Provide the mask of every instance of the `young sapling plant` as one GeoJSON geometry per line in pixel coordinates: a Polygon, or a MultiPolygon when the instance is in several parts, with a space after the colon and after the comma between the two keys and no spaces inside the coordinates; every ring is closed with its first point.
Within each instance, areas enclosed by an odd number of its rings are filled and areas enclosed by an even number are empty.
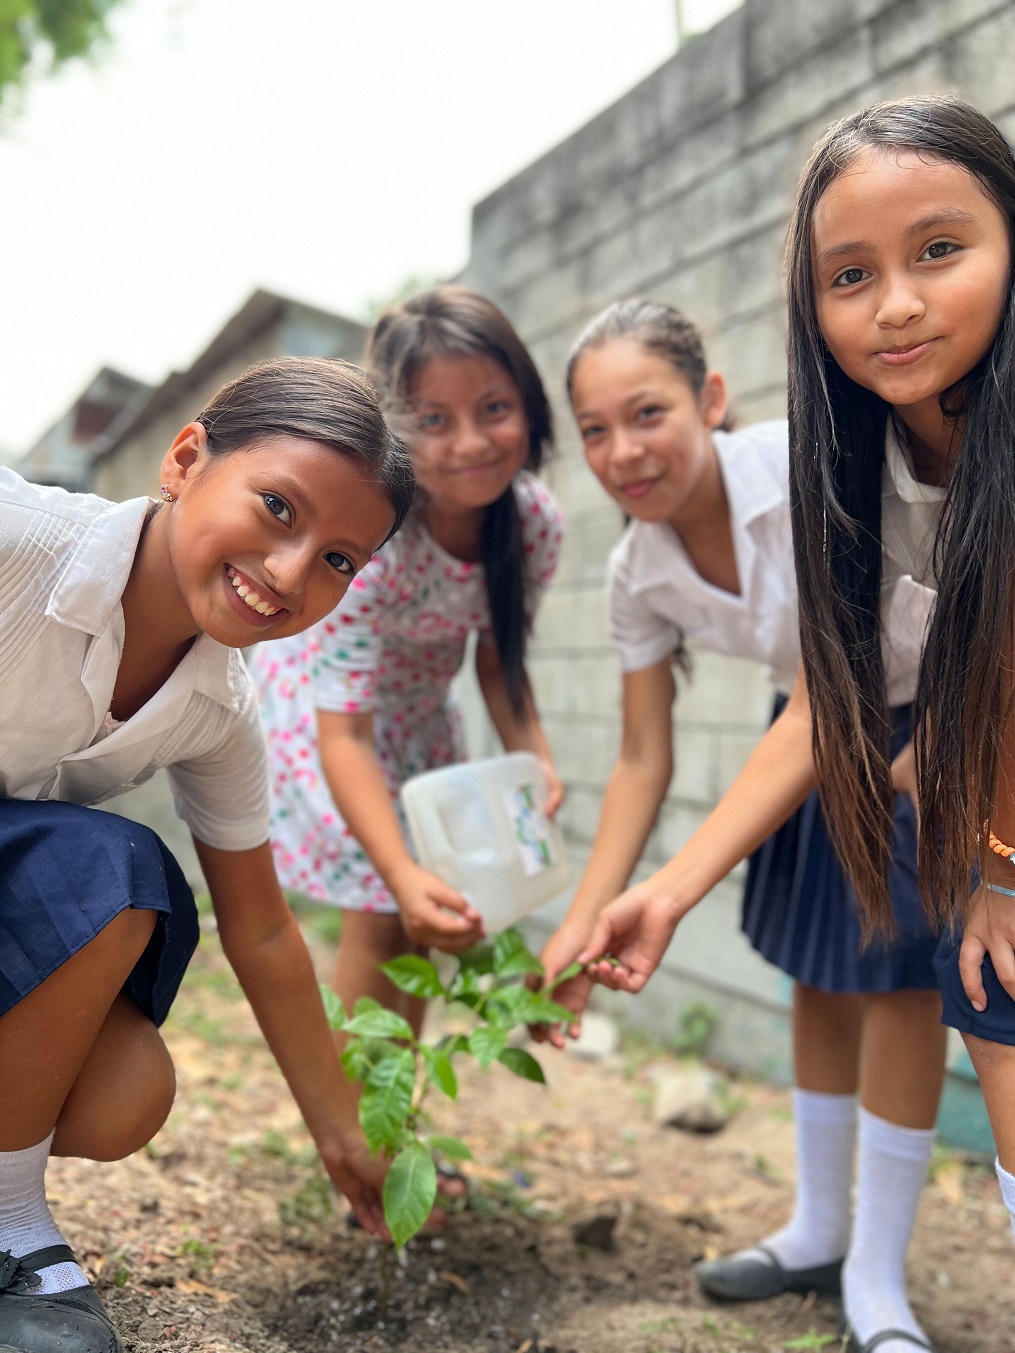
{"type": "Polygon", "coordinates": [[[416,997],[467,1007],[474,1022],[470,1032],[445,1035],[432,1044],[416,1039],[407,1020],[369,998],[361,998],[350,1015],[330,987],[321,988],[328,1020],[347,1040],[341,1061],[348,1077],[362,1085],[358,1116],[370,1151],[384,1151],[392,1162],[381,1193],[385,1219],[396,1246],[402,1247],[423,1227],[436,1201],[438,1187],[437,1158],[456,1162],[472,1159],[468,1145],[457,1137],[431,1133],[425,1105],[433,1089],[455,1100],[459,1090],[454,1058],[471,1055],[484,1070],[497,1062],[524,1079],[545,1084],[543,1069],[531,1052],[508,1045],[511,1030],[520,1025],[573,1022],[571,1012],[551,999],[550,992],[581,969],[576,963],[559,976],[551,987],[536,989],[530,984],[543,976],[543,968],[514,929],[497,935],[492,945],[479,946],[457,957],[457,968],[446,985],[432,962],[418,955],[404,955],[380,967],[396,988],[416,997]]]}

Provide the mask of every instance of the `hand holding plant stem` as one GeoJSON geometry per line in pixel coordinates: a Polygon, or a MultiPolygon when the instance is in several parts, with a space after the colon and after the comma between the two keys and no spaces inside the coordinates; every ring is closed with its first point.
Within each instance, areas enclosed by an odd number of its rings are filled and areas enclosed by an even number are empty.
{"type": "MultiPolygon", "coordinates": [[[[382,1193],[384,1216],[396,1245],[401,1247],[424,1226],[438,1194],[435,1155],[458,1161],[472,1158],[468,1146],[458,1138],[429,1133],[425,1102],[432,1088],[455,1100],[459,1084],[452,1059],[471,1054],[485,1070],[497,1061],[515,1074],[538,1083],[546,1083],[541,1066],[528,1051],[508,1046],[509,1033],[518,1025],[568,1023],[571,1013],[548,997],[549,988],[533,992],[525,981],[544,972],[514,929],[498,935],[494,943],[457,956],[458,969],[446,986],[433,963],[417,955],[405,955],[381,967],[395,986],[413,996],[463,1005],[471,1010],[476,1022],[470,1033],[445,1036],[432,1045],[416,1039],[407,1020],[368,998],[360,999],[350,1017],[332,990],[321,987],[329,1023],[345,1035],[347,1042],[341,1061],[349,1078],[363,1085],[358,1116],[368,1145],[373,1153],[382,1150],[391,1160],[382,1193]]],[[[556,978],[558,983],[573,977],[576,964],[556,978]]]]}

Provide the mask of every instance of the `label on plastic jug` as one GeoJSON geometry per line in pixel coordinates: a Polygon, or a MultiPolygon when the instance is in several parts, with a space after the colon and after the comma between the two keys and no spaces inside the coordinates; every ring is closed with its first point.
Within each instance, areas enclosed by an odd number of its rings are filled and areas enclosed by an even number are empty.
{"type": "Polygon", "coordinates": [[[531,785],[524,784],[503,793],[503,801],[522,862],[526,877],[532,877],[549,868],[555,863],[553,847],[547,831],[548,824],[544,814],[536,805],[534,789],[531,785]]]}

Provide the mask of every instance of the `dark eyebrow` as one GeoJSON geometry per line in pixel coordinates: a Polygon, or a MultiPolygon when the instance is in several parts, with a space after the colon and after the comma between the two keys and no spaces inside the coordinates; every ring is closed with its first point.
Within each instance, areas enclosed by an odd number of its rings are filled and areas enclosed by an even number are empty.
{"type": "MultiPolygon", "coordinates": [[[[929,213],[912,224],[907,233],[911,236],[921,235],[940,226],[976,224],[975,218],[969,213],[957,207],[946,207],[929,213]]],[[[873,243],[862,241],[851,241],[835,245],[819,253],[816,262],[819,267],[838,258],[853,255],[868,255],[876,251],[873,243]]]]}
{"type": "Polygon", "coordinates": [[[976,220],[971,214],[957,207],[946,207],[932,212],[921,218],[911,226],[909,233],[913,235],[920,234],[939,226],[952,224],[965,225],[975,224],[976,220]]]}

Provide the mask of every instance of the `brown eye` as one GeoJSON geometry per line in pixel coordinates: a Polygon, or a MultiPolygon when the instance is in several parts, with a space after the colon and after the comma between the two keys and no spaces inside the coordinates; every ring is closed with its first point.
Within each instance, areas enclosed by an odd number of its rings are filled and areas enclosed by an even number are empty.
{"type": "Polygon", "coordinates": [[[347,556],[338,552],[329,552],[324,557],[326,562],[337,572],[346,576],[352,576],[356,571],[354,566],[347,556]]]}
{"type": "Polygon", "coordinates": [[[292,524],[292,511],[284,499],[274,493],[266,493],[261,495],[266,507],[273,516],[287,526],[292,524]]]}

